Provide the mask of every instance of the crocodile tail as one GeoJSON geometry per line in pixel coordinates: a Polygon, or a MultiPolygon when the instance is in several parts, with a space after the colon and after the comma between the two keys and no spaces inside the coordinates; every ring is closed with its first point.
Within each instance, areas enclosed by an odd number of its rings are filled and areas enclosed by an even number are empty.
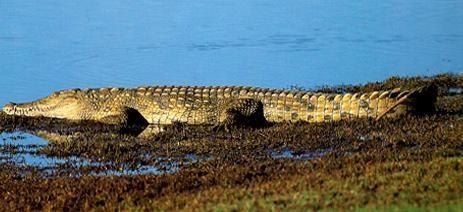
{"type": "Polygon", "coordinates": [[[404,90],[399,88],[388,91],[376,91],[369,93],[358,93],[332,94],[304,92],[292,94],[294,93],[277,92],[260,95],[264,106],[264,115],[267,120],[273,122],[289,121],[294,122],[298,121],[315,122],[325,122],[365,117],[380,119],[385,116],[392,117],[396,117],[407,113],[418,114],[422,114],[434,111],[434,104],[436,100],[437,92],[437,87],[433,85],[429,85],[410,90],[404,90]]]}
{"type": "Polygon", "coordinates": [[[376,121],[387,115],[401,114],[406,113],[417,115],[421,115],[434,112],[435,110],[435,104],[437,97],[438,87],[434,84],[431,84],[423,86],[411,90],[402,92],[398,95],[396,100],[393,104],[389,106],[377,116],[376,121]]]}

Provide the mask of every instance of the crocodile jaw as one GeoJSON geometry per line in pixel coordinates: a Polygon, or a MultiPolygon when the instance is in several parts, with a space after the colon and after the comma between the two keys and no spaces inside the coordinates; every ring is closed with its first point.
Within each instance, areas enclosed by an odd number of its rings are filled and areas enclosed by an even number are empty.
{"type": "Polygon", "coordinates": [[[18,104],[14,103],[8,103],[10,104],[6,104],[3,108],[3,112],[4,112],[9,115],[28,116],[38,116],[40,115],[40,111],[42,111],[44,110],[36,105],[31,104],[33,103],[18,104]]]}
{"type": "Polygon", "coordinates": [[[8,104],[3,107],[3,112],[4,112],[9,115],[26,116],[39,116],[43,115],[44,116],[50,112],[50,107],[48,106],[43,105],[35,104],[33,102],[29,103],[25,103],[21,104],[11,103],[8,104]]]}
{"type": "Polygon", "coordinates": [[[2,109],[3,112],[9,115],[14,115],[16,108],[16,104],[12,103],[9,103],[5,105],[2,109]]]}
{"type": "Polygon", "coordinates": [[[81,118],[78,116],[80,109],[78,102],[62,101],[54,101],[46,98],[42,99],[33,102],[18,104],[14,103],[10,103],[5,105],[2,110],[8,115],[23,116],[33,117],[38,116],[52,117],[56,118],[77,119],[81,118]]]}

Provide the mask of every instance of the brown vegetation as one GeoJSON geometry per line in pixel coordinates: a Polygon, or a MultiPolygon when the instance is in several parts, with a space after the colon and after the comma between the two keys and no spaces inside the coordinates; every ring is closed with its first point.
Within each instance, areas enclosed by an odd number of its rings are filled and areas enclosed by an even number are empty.
{"type": "Polygon", "coordinates": [[[439,85],[439,94],[435,113],[421,116],[407,116],[396,119],[383,119],[377,122],[369,119],[310,124],[306,123],[283,123],[257,129],[244,128],[217,132],[206,126],[191,126],[175,125],[168,128],[162,133],[141,138],[133,135],[140,133],[139,129],[125,129],[94,123],[64,123],[60,120],[39,118],[27,119],[0,115],[0,131],[23,130],[44,130],[62,135],[69,134],[66,141],[51,143],[40,151],[44,154],[55,156],[82,156],[93,160],[112,162],[117,166],[122,164],[136,167],[141,164],[159,165],[159,158],[181,158],[193,154],[200,158],[208,158],[197,162],[181,164],[178,172],[160,175],[92,176],[87,167],[63,166],[56,174],[44,175],[41,169],[0,162],[0,210],[73,209],[172,209],[207,210],[280,209],[372,208],[407,207],[438,207],[449,204],[461,209],[463,188],[463,94],[450,93],[448,88],[463,88],[463,77],[458,75],[440,75],[435,77],[391,78],[381,83],[326,89],[322,91],[347,91],[351,92],[389,89],[397,86],[410,87],[432,83],[439,85]],[[312,160],[300,160],[293,158],[273,158],[270,153],[291,150],[295,155],[322,150],[328,154],[312,160]],[[62,173],[78,172],[80,177],[69,177],[62,173]]]}

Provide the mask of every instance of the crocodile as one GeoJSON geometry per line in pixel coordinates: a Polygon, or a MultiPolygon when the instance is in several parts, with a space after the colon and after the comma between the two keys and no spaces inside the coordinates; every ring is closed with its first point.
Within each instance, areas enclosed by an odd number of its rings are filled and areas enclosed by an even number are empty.
{"type": "Polygon", "coordinates": [[[35,101],[20,104],[10,103],[3,107],[3,111],[7,114],[17,116],[37,116],[57,118],[72,120],[91,120],[109,124],[154,124],[165,125],[178,122],[188,124],[233,125],[259,125],[270,122],[295,122],[299,121],[312,122],[325,122],[364,117],[379,119],[384,116],[396,117],[403,114],[432,111],[436,97],[436,86],[430,86],[419,87],[412,89],[397,89],[362,93],[355,93],[331,94],[292,90],[237,86],[143,86],[129,89],[116,88],[71,89],[55,92],[48,96],[35,101]]]}

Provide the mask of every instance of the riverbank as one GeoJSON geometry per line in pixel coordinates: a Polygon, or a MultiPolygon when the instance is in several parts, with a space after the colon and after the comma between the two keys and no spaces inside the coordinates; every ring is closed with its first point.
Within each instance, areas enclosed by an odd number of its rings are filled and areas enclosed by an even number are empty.
{"type": "MultiPolygon", "coordinates": [[[[94,162],[110,164],[102,167],[85,164],[80,167],[67,162],[53,170],[7,162],[0,160],[0,210],[81,209],[99,208],[103,209],[214,210],[221,210],[324,209],[418,209],[423,208],[448,209],[462,209],[463,177],[463,162],[463,76],[442,75],[428,78],[391,78],[386,81],[359,86],[347,86],[332,88],[320,88],[319,91],[354,92],[390,89],[399,86],[412,87],[432,82],[439,86],[439,91],[435,113],[422,116],[406,116],[399,119],[383,119],[377,122],[369,119],[312,124],[304,123],[284,123],[258,129],[235,129],[230,132],[216,132],[205,126],[194,127],[178,125],[169,127],[163,132],[142,137],[137,130],[121,133],[121,129],[93,123],[63,123],[59,120],[49,119],[19,119],[0,114],[0,132],[20,130],[40,131],[49,144],[37,150],[36,154],[59,157],[82,157],[94,162]],[[114,170],[147,165],[158,168],[160,173],[116,175],[109,174],[95,175],[95,171],[105,169],[114,170]],[[162,170],[166,163],[175,163],[175,170],[162,170]]],[[[12,151],[3,147],[1,151],[12,151]]]]}

